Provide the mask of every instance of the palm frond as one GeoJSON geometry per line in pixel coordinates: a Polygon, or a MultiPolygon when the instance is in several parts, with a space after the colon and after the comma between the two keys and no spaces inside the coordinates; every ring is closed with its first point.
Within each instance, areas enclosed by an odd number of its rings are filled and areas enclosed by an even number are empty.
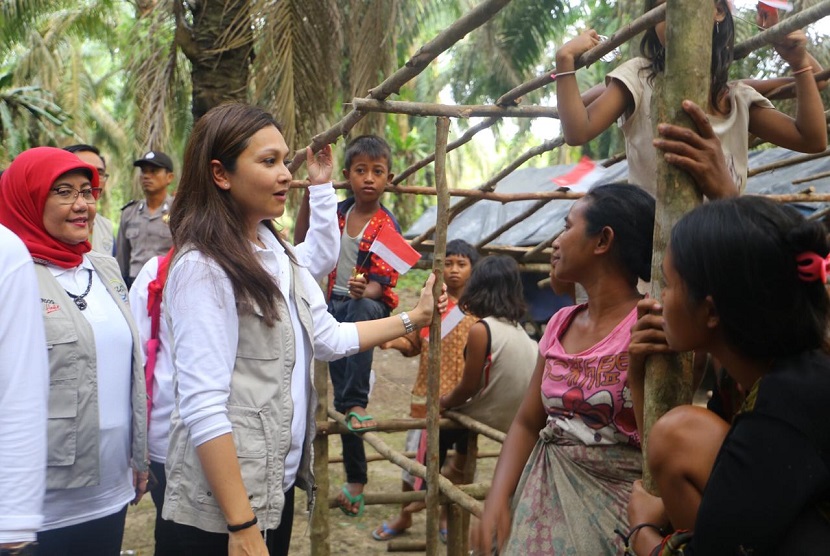
{"type": "Polygon", "coordinates": [[[257,39],[251,74],[251,101],[275,113],[283,125],[286,139],[289,145],[305,145],[314,133],[330,124],[332,107],[335,103],[335,92],[341,63],[342,43],[340,12],[336,0],[281,0],[277,2],[255,0],[253,8],[257,39]]]}

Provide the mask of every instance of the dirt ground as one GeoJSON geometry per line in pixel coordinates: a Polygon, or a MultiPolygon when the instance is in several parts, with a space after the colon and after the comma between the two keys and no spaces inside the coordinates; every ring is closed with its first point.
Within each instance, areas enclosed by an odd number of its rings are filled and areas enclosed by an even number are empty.
{"type": "MultiPolygon", "coordinates": [[[[418,370],[418,358],[405,358],[396,351],[383,351],[376,348],[373,366],[376,378],[369,404],[369,412],[378,419],[407,418],[409,413],[410,392],[418,370]]],[[[387,552],[387,543],[372,540],[371,533],[381,522],[394,516],[399,507],[374,505],[367,506],[363,515],[357,518],[348,518],[337,509],[332,509],[330,515],[330,541],[332,554],[375,554],[387,552]]],[[[150,497],[146,496],[138,506],[129,509],[122,554],[149,556],[153,554],[153,527],[155,510],[150,497]]],[[[368,492],[399,492],[401,485],[400,468],[386,461],[369,462],[369,477],[368,492]]],[[[290,554],[310,554],[310,523],[304,494],[298,491],[295,502],[295,516],[290,554]]],[[[426,512],[415,515],[414,526],[400,539],[425,540],[426,512]]],[[[330,497],[336,496],[344,481],[342,463],[330,464],[330,497]]],[[[496,458],[480,459],[476,482],[490,481],[496,458]]],[[[384,434],[384,440],[395,449],[403,450],[406,432],[384,434]]],[[[402,291],[401,296],[401,308],[413,307],[417,299],[413,292],[402,291]]],[[[341,452],[339,435],[330,438],[330,454],[339,456],[341,452]]],[[[498,450],[498,444],[480,437],[480,451],[498,450]]],[[[367,455],[376,452],[367,444],[367,455]]],[[[442,545],[441,554],[445,553],[442,545]]]]}

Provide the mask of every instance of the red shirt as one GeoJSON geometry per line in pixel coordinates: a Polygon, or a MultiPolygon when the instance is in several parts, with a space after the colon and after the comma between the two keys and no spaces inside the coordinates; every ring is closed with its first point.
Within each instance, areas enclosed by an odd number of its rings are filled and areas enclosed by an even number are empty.
{"type": "MultiPolygon", "coordinates": [[[[381,285],[382,291],[380,301],[386,305],[392,310],[398,306],[399,300],[393,289],[397,282],[398,274],[394,269],[381,258],[369,250],[380,229],[386,226],[393,226],[397,233],[401,233],[400,226],[392,213],[381,204],[379,208],[372,217],[366,227],[359,243],[356,267],[366,274],[366,279],[377,282],[381,285]]],[[[337,211],[339,228],[342,235],[346,222],[346,215],[355,202],[354,196],[338,203],[337,211]]],[[[332,289],[337,279],[337,268],[330,273],[326,297],[331,298],[332,289]]]]}

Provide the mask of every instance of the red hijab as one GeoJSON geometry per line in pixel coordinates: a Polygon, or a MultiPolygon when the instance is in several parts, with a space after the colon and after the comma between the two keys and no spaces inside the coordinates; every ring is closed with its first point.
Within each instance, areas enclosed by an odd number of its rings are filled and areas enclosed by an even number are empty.
{"type": "Polygon", "coordinates": [[[47,147],[37,147],[25,151],[16,157],[0,178],[0,222],[17,235],[25,244],[33,258],[42,259],[63,268],[72,268],[81,264],[83,254],[91,250],[91,245],[87,240],[74,246],[55,239],[44,229],[43,218],[45,204],[52,186],[61,175],[74,170],[81,170],[88,174],[93,188],[97,188],[99,184],[98,172],[94,167],[83,162],[74,154],[57,148],[47,147]]]}

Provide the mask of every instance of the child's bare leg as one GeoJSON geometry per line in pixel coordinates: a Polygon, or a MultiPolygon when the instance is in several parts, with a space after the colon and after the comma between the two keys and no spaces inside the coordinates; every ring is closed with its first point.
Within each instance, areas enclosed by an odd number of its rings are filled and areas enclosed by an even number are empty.
{"type": "Polygon", "coordinates": [[[729,428],[728,424],[712,412],[704,408],[688,405],[674,408],[658,420],[653,427],[649,436],[648,451],[648,464],[655,478],[671,523],[677,529],[694,529],[696,517],[704,489],[711,473],[717,455],[729,428]]]}

